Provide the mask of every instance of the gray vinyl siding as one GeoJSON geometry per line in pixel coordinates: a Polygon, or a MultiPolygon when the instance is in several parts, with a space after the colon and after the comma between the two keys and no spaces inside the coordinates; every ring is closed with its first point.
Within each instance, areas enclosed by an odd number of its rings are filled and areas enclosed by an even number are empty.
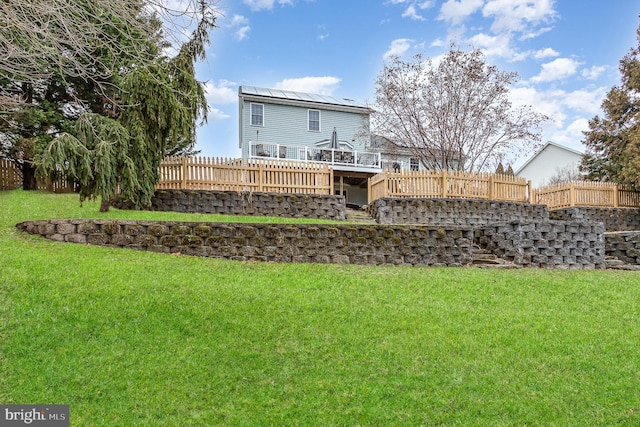
{"type": "Polygon", "coordinates": [[[320,106],[313,106],[305,107],[274,104],[263,102],[264,108],[264,122],[262,126],[251,126],[251,104],[258,101],[242,101],[240,107],[241,118],[240,133],[240,143],[244,151],[244,144],[251,141],[272,144],[295,145],[313,147],[320,141],[329,141],[335,126],[337,131],[339,140],[352,144],[355,150],[364,151],[364,145],[368,137],[369,116],[358,113],[335,111],[324,109],[320,106]],[[320,111],[320,131],[308,131],[308,113],[310,109],[320,111]],[[365,137],[358,137],[363,131],[367,132],[365,137]]]}

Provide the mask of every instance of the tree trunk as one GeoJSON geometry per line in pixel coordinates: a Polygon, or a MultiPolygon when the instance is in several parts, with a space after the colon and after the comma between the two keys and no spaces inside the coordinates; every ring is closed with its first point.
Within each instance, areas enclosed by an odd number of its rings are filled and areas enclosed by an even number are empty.
{"type": "Polygon", "coordinates": [[[23,177],[23,189],[27,191],[32,190],[37,190],[37,181],[35,175],[36,168],[29,162],[24,161],[21,166],[23,177]]]}
{"type": "Polygon", "coordinates": [[[101,199],[101,203],[99,211],[102,212],[108,212],[110,207],[110,200],[101,199]]]}

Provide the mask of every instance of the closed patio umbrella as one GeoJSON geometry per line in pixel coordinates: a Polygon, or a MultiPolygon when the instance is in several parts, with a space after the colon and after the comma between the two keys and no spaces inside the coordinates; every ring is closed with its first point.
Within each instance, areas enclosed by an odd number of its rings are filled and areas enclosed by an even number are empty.
{"type": "Polygon", "coordinates": [[[332,149],[339,149],[340,147],[338,141],[338,139],[336,127],[334,127],[331,138],[329,148],[332,149]]]}

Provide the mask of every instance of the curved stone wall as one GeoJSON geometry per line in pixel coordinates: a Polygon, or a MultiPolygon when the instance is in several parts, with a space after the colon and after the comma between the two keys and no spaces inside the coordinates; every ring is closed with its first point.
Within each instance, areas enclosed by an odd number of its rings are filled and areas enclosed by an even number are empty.
{"type": "Polygon", "coordinates": [[[213,223],[184,222],[116,221],[70,219],[33,221],[20,223],[17,227],[31,234],[37,234],[56,241],[111,246],[143,250],[245,261],[332,263],[453,266],[463,266],[472,263],[472,247],[473,231],[469,229],[410,226],[322,225],[213,223]]]}

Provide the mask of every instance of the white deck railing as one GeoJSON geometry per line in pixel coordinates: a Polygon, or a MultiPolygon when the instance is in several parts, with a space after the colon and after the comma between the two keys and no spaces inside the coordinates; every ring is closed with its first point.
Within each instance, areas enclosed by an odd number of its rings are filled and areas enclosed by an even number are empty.
{"type": "Polygon", "coordinates": [[[382,161],[380,153],[374,153],[351,150],[336,149],[266,143],[250,141],[247,154],[249,158],[264,159],[279,159],[293,161],[324,163],[346,168],[381,169],[382,165],[382,161]]]}

